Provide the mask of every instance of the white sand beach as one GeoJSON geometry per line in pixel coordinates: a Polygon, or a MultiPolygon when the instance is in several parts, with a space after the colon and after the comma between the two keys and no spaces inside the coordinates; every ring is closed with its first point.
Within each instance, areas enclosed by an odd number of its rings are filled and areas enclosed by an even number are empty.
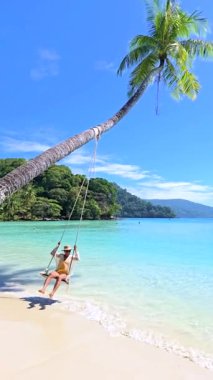
{"type": "Polygon", "coordinates": [[[126,337],[111,337],[103,327],[94,322],[73,313],[68,313],[53,307],[49,299],[43,300],[38,296],[31,303],[30,298],[21,299],[13,298],[9,294],[4,293],[0,295],[0,335],[1,345],[0,349],[1,367],[1,378],[5,380],[45,379],[72,378],[78,379],[127,380],[137,380],[141,379],[152,380],[208,380],[212,379],[212,372],[201,368],[188,360],[146,344],[139,343],[126,337]]]}

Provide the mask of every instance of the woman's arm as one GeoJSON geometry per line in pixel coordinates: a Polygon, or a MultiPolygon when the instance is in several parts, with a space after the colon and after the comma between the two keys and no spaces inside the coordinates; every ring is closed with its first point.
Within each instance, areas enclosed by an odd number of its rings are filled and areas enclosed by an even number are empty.
{"type": "Polygon", "coordinates": [[[58,242],[57,246],[49,253],[53,256],[58,256],[57,253],[57,251],[60,245],[60,242],[58,242]]]}
{"type": "Polygon", "coordinates": [[[73,259],[79,261],[80,260],[80,256],[78,250],[77,251],[77,247],[75,244],[74,247],[73,259]]]}

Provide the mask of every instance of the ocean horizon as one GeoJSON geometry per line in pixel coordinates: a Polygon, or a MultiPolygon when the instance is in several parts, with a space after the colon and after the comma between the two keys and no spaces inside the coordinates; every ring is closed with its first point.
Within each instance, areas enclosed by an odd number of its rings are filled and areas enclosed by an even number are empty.
{"type": "MultiPolygon", "coordinates": [[[[206,368],[213,369],[213,305],[212,300],[213,280],[213,219],[190,219],[124,219],[105,221],[82,221],[77,243],[81,259],[75,266],[69,286],[62,284],[55,298],[61,302],[54,305],[65,310],[78,313],[101,324],[112,335],[123,335],[153,345],[189,359],[206,368]]],[[[60,239],[61,235],[65,232],[59,252],[65,244],[74,245],[79,225],[79,221],[20,222],[0,222],[1,249],[0,264],[0,290],[15,297],[41,297],[37,291],[41,286],[43,279],[39,273],[46,268],[51,258],[50,253],[60,239]]]]}

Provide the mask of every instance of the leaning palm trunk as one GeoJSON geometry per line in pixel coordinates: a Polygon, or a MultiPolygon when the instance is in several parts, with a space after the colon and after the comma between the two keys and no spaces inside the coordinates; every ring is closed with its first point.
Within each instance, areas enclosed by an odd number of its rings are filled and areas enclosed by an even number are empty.
{"type": "Polygon", "coordinates": [[[47,150],[35,158],[30,160],[26,163],[15,169],[1,179],[0,180],[0,204],[8,197],[28,183],[37,176],[43,172],[49,167],[96,137],[96,131],[101,134],[107,131],[117,124],[130,110],[143,94],[151,81],[159,74],[163,67],[163,61],[157,68],[153,69],[143,82],[136,92],[126,103],[113,117],[102,123],[70,138],[47,150]]]}

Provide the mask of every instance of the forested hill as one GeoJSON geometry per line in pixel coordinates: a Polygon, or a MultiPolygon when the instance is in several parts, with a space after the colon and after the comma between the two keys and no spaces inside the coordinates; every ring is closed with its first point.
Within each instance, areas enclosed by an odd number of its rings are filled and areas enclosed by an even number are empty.
{"type": "Polygon", "coordinates": [[[131,194],[124,189],[120,188],[117,184],[114,184],[117,190],[117,201],[121,208],[119,212],[118,211],[118,216],[130,218],[129,217],[141,218],[139,217],[150,218],[160,218],[164,217],[167,218],[171,218],[175,217],[175,214],[169,207],[157,205],[153,205],[150,201],[146,201],[136,196],[131,194]]]}
{"type": "Polygon", "coordinates": [[[171,208],[173,210],[177,217],[188,218],[213,218],[213,207],[208,206],[182,199],[170,199],[164,200],[154,199],[149,201],[155,205],[166,206],[171,208]]]}
{"type": "MultiPolygon", "coordinates": [[[[69,168],[63,165],[54,165],[37,177],[31,182],[8,199],[0,206],[0,220],[59,220],[68,218],[79,193],[80,188],[85,178],[83,175],[74,175],[69,168]]],[[[110,219],[114,217],[145,217],[149,218],[158,217],[174,217],[174,215],[168,207],[154,206],[149,202],[144,201],[132,195],[115,184],[101,178],[94,178],[90,180],[88,193],[84,211],[84,219],[110,219]]],[[[23,159],[0,159],[0,177],[2,177],[26,161],[23,159]]],[[[81,213],[86,187],[86,180],[81,192],[72,215],[72,219],[79,219],[81,213]]]]}

